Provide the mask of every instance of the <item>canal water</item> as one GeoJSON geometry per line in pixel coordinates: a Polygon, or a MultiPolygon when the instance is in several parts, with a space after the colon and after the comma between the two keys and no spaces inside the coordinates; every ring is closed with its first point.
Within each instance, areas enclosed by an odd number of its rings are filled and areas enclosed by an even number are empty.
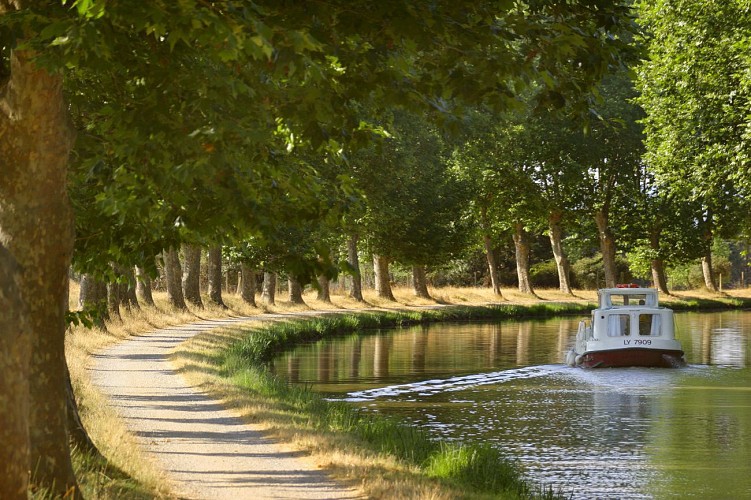
{"type": "Polygon", "coordinates": [[[564,366],[564,355],[574,341],[579,318],[516,322],[440,324],[385,331],[378,335],[354,336],[302,346],[275,359],[273,371],[292,382],[308,384],[331,399],[344,400],[368,409],[409,421],[444,439],[491,443],[521,463],[527,477],[561,491],[566,497],[607,499],[668,498],[736,499],[751,498],[751,311],[675,314],[676,331],[689,363],[686,368],[672,369],[631,368],[588,370],[564,366]]]}

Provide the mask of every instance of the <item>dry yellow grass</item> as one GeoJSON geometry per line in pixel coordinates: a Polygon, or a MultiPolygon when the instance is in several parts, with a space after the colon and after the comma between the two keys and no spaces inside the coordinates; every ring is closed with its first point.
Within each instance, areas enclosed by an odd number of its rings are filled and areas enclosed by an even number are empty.
{"type": "MultiPolygon", "coordinates": [[[[70,330],[66,338],[66,353],[83,421],[93,440],[112,464],[125,471],[160,497],[169,497],[169,491],[162,477],[144,456],[122,422],[91,383],[86,369],[93,354],[107,346],[130,336],[173,325],[214,318],[316,310],[414,307],[440,304],[473,305],[493,303],[531,303],[539,301],[596,301],[596,291],[576,291],[573,297],[554,290],[539,290],[536,297],[504,289],[502,298],[495,297],[490,290],[478,288],[451,288],[429,289],[434,301],[417,298],[410,288],[394,288],[396,303],[378,298],[373,290],[364,291],[365,304],[355,301],[341,290],[333,288],[330,303],[318,302],[315,291],[305,292],[303,305],[289,303],[284,296],[278,296],[276,305],[254,308],[247,305],[236,295],[226,294],[224,298],[228,309],[208,305],[202,310],[177,311],[169,307],[164,293],[154,292],[155,306],[122,312],[122,319],[108,322],[106,332],[77,327],[70,330]]],[[[371,498],[394,498],[394,491],[401,491],[404,498],[456,498],[459,493],[444,490],[417,475],[406,466],[388,457],[346,451],[349,447],[337,437],[311,429],[271,402],[257,396],[243,393],[216,376],[214,368],[207,360],[210,354],[235,339],[239,334],[237,330],[224,329],[207,332],[180,346],[173,358],[175,365],[193,382],[200,385],[233,408],[249,421],[260,424],[282,441],[311,453],[319,463],[339,479],[356,483],[371,498]]],[[[675,298],[715,298],[722,296],[704,291],[676,292],[675,298]]],[[[77,309],[78,290],[76,284],[71,283],[71,309],[77,309]]],[[[751,298],[751,290],[732,291],[729,296],[751,298]]],[[[666,302],[676,299],[662,296],[666,302]]]]}

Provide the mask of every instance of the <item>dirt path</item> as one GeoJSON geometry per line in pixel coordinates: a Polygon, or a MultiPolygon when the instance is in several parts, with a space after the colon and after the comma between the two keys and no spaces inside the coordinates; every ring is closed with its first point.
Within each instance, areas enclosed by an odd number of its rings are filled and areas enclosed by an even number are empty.
{"type": "Polygon", "coordinates": [[[305,499],[360,499],[356,491],[335,483],[308,458],[266,438],[254,427],[244,423],[234,414],[187,382],[173,370],[169,357],[174,348],[195,335],[217,327],[258,320],[258,318],[234,318],[209,321],[167,328],[132,338],[115,345],[96,355],[91,370],[92,380],[108,398],[147,452],[165,472],[173,487],[172,491],[181,498],[198,499],[230,499],[234,500],[270,498],[305,499]]]}

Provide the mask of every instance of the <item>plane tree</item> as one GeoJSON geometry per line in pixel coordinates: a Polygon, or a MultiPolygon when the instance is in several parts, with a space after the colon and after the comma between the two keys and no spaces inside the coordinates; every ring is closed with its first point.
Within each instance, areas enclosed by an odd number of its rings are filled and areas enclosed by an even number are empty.
{"type": "Polygon", "coordinates": [[[450,169],[447,160],[446,146],[438,130],[422,117],[408,112],[395,112],[389,128],[390,137],[383,139],[381,144],[359,154],[352,160],[355,185],[362,193],[366,209],[362,223],[370,251],[377,256],[412,267],[414,292],[417,296],[428,297],[425,266],[442,264],[464,251],[467,231],[463,221],[463,212],[466,205],[466,190],[450,169]]]}
{"type": "Polygon", "coordinates": [[[741,2],[713,2],[701,5],[688,2],[659,1],[639,3],[639,22],[645,26],[647,35],[645,42],[648,56],[638,69],[640,92],[639,104],[645,109],[646,158],[660,183],[668,186],[681,198],[695,202],[699,207],[694,216],[701,231],[702,265],[706,287],[711,290],[718,290],[712,271],[712,243],[715,238],[732,235],[737,232],[743,197],[738,196],[741,189],[748,186],[748,115],[744,112],[749,102],[747,41],[749,37],[749,11],[741,2]]]}

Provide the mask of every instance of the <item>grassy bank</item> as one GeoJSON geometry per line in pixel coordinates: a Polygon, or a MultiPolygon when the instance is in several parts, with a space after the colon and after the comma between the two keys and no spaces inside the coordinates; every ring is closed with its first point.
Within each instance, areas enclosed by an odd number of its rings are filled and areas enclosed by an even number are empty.
{"type": "MultiPolygon", "coordinates": [[[[105,462],[79,454],[75,456],[77,470],[86,495],[91,498],[170,498],[169,488],[158,470],[143,453],[114,411],[91,384],[86,369],[92,355],[108,345],[134,335],[168,326],[227,316],[258,316],[272,322],[265,313],[331,312],[335,309],[351,310],[344,316],[355,316],[354,310],[367,309],[354,326],[351,319],[341,319],[342,323],[325,326],[316,319],[317,327],[306,326],[302,335],[287,333],[285,342],[272,339],[265,340],[272,350],[244,347],[258,353],[252,365],[248,361],[228,379],[222,364],[230,359],[220,353],[244,339],[245,331],[227,330],[207,332],[180,346],[173,355],[174,364],[189,378],[258,427],[294,448],[308,451],[319,465],[340,479],[361,488],[371,498],[393,498],[396,491],[403,498],[457,498],[463,496],[468,476],[484,476],[479,470],[492,461],[486,456],[472,455],[466,450],[447,449],[440,459],[423,460],[404,458],[380,450],[383,445],[369,444],[368,437],[342,430],[352,426],[360,416],[349,414],[347,409],[327,409],[305,390],[286,387],[270,378],[263,368],[263,361],[276,351],[284,349],[310,335],[343,335],[351,328],[368,329],[418,322],[510,317],[514,315],[561,314],[554,303],[566,301],[586,312],[597,297],[594,291],[577,291],[573,298],[551,290],[540,290],[537,298],[504,289],[505,301],[498,301],[488,289],[465,288],[430,289],[435,301],[415,298],[410,289],[395,289],[397,303],[380,300],[370,291],[366,291],[366,304],[357,303],[333,289],[332,303],[317,302],[314,294],[305,294],[306,305],[294,305],[279,299],[276,306],[252,309],[234,295],[226,295],[227,310],[207,305],[206,309],[178,312],[167,306],[165,294],[155,293],[156,306],[123,312],[122,318],[108,323],[106,333],[74,327],[66,337],[66,354],[85,426],[106,458],[105,462]],[[437,303],[457,307],[432,309],[437,303]],[[375,314],[376,309],[389,309],[383,314],[375,314]],[[446,464],[452,464],[453,469],[446,471],[446,464]],[[484,304],[480,307],[461,307],[484,304]]],[[[661,299],[676,310],[751,306],[751,291],[737,291],[731,297],[695,292],[680,293],[661,299]]],[[[73,284],[71,308],[76,308],[77,290],[73,284]]],[[[399,431],[384,430],[382,434],[400,437],[399,431]]],[[[421,456],[437,453],[423,448],[421,456]]],[[[284,326],[290,332],[300,328],[284,326]]]]}

